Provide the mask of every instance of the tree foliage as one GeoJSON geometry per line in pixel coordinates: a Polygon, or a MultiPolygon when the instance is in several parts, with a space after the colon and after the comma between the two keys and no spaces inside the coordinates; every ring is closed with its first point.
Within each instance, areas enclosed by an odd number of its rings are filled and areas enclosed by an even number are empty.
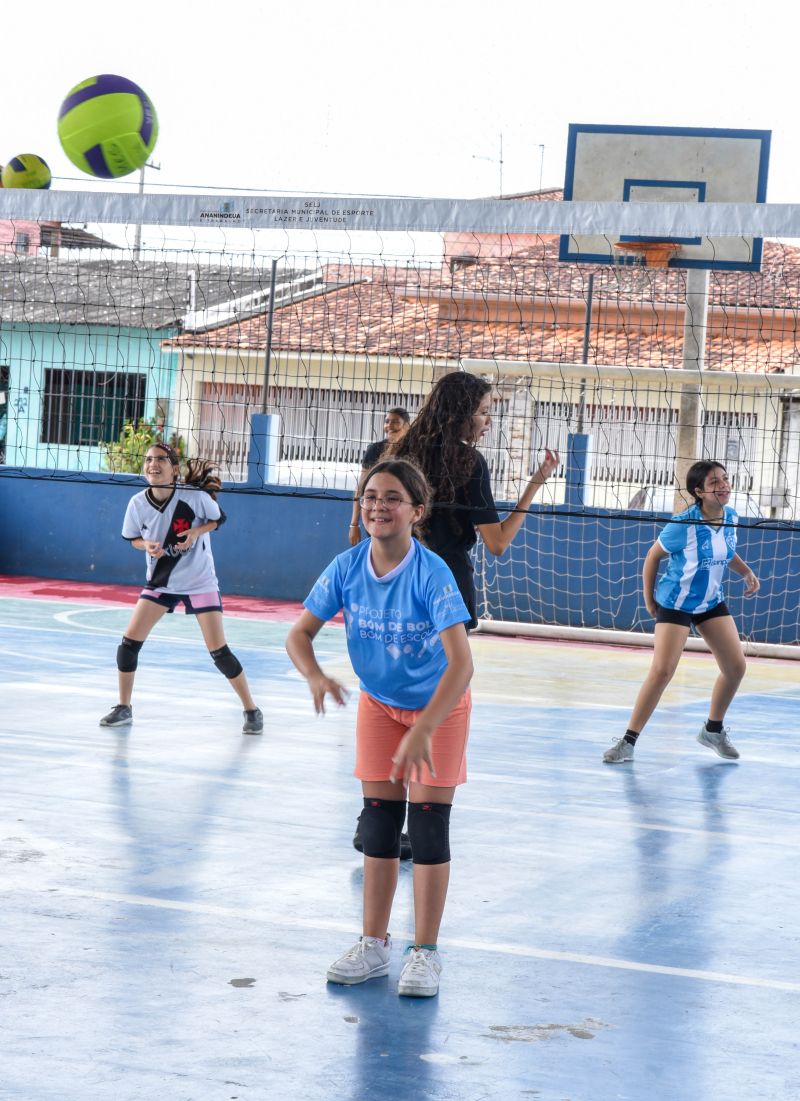
{"type": "Polygon", "coordinates": [[[163,438],[163,425],[158,425],[143,419],[135,423],[126,419],[118,441],[105,443],[104,467],[113,473],[141,473],[146,452],[154,443],[167,442],[177,453],[182,462],[185,457],[185,443],[182,437],[173,432],[166,442],[163,438]]]}

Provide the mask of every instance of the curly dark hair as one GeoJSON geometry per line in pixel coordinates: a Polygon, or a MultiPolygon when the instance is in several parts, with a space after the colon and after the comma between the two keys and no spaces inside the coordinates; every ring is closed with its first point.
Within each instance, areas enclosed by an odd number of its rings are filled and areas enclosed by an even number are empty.
{"type": "Polygon", "coordinates": [[[421,469],[431,488],[434,501],[444,503],[453,502],[459,489],[468,482],[477,461],[475,445],[463,440],[472,418],[484,397],[492,391],[491,383],[460,370],[443,375],[430,391],[410,428],[403,438],[389,448],[387,457],[408,458],[421,469]]]}
{"type": "Polygon", "coordinates": [[[222,487],[221,480],[218,475],[212,473],[218,465],[210,461],[198,458],[188,460],[184,484],[201,489],[215,500],[222,487]]]}

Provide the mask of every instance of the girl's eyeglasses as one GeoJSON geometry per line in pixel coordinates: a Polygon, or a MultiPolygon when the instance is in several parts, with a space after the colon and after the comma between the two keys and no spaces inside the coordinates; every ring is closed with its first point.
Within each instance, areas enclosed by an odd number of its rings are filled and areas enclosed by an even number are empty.
{"type": "Polygon", "coordinates": [[[359,498],[359,503],[361,508],[367,510],[375,507],[382,503],[386,509],[392,511],[398,508],[403,504],[412,504],[412,502],[403,498],[396,494],[388,494],[382,497],[372,494],[365,494],[359,498]]]}

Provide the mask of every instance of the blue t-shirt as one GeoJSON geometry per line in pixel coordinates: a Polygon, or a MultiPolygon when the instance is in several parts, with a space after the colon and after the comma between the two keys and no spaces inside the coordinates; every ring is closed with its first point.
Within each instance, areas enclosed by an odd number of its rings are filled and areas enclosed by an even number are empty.
{"type": "Polygon", "coordinates": [[[659,544],[670,556],[666,570],[657,583],[655,597],[659,605],[693,614],[705,612],[724,600],[722,584],[728,564],[736,552],[736,527],[739,517],[731,507],[725,506],[722,525],[714,526],[705,522],[699,504],[675,516],[663,529],[658,539],[659,544]]]}
{"type": "Polygon", "coordinates": [[[350,659],[362,689],[379,701],[398,708],[415,710],[427,706],[448,664],[439,634],[442,630],[470,619],[449,567],[436,555],[414,539],[408,555],[394,570],[380,578],[375,575],[370,558],[371,539],[337,556],[316,582],[303,606],[323,622],[343,611],[350,659]]]}

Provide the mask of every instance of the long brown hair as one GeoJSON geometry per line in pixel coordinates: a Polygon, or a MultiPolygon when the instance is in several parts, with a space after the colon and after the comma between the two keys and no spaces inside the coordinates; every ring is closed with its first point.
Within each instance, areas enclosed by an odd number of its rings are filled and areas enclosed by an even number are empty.
{"type": "Polygon", "coordinates": [[[217,469],[217,464],[210,461],[198,458],[188,459],[186,472],[183,484],[201,489],[215,500],[222,487],[221,478],[211,472],[217,469]]]}
{"type": "Polygon", "coordinates": [[[460,370],[442,376],[430,391],[406,435],[389,449],[389,456],[408,458],[420,468],[430,485],[434,501],[446,503],[454,501],[457,491],[468,482],[476,463],[476,450],[474,444],[464,441],[464,436],[480,403],[491,390],[491,383],[460,370]]]}

